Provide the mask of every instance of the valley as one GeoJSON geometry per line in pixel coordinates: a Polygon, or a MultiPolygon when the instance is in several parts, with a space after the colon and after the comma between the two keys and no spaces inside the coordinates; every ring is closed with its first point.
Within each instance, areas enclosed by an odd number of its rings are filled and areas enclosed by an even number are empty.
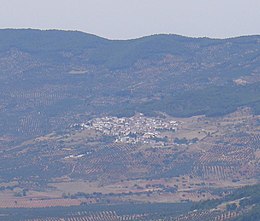
{"type": "Polygon", "coordinates": [[[11,148],[4,148],[1,154],[1,165],[6,165],[1,170],[2,179],[13,183],[1,183],[1,200],[0,207],[48,207],[52,205],[65,206],[106,202],[115,203],[131,202],[154,203],[174,203],[184,201],[197,201],[220,198],[229,189],[237,188],[258,183],[260,160],[258,153],[260,138],[259,116],[253,115],[250,109],[244,108],[224,117],[213,118],[202,116],[187,118],[176,118],[165,115],[154,117],[146,117],[141,113],[129,118],[106,117],[92,120],[85,123],[71,125],[62,131],[24,141],[11,148]],[[120,134],[116,131],[119,126],[120,134]]]}

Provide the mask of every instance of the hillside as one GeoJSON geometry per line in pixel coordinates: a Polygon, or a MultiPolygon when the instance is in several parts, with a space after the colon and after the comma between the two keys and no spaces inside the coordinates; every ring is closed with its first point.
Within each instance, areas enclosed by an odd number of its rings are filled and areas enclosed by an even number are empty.
{"type": "Polygon", "coordinates": [[[12,30],[6,30],[0,30],[0,78],[2,85],[0,92],[1,97],[0,116],[1,128],[6,128],[0,134],[8,133],[12,134],[25,132],[19,119],[28,122],[32,116],[35,122],[35,134],[41,134],[48,129],[53,130],[58,124],[63,122],[62,117],[68,115],[73,118],[80,113],[97,114],[109,114],[121,116],[133,115],[137,111],[152,115],[158,110],[179,117],[203,114],[210,116],[217,116],[233,112],[240,106],[251,106],[257,115],[260,111],[259,66],[260,58],[259,54],[260,44],[260,36],[252,36],[221,40],[202,38],[190,38],[173,35],[156,35],[133,40],[115,41],[105,39],[92,35],[79,32],[62,31],[12,30]]]}

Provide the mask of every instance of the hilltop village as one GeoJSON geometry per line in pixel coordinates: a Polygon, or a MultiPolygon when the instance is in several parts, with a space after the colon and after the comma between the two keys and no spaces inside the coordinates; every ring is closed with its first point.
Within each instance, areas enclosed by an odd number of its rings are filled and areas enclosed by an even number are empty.
{"type": "Polygon", "coordinates": [[[118,142],[133,144],[140,143],[145,144],[164,145],[168,142],[168,138],[167,134],[176,132],[179,122],[165,118],[159,118],[147,117],[142,114],[143,113],[139,113],[129,118],[124,117],[120,118],[116,117],[107,117],[95,118],[85,123],[77,124],[72,125],[72,127],[77,128],[93,130],[100,132],[105,136],[113,137],[115,143],[120,143],[118,142]]]}

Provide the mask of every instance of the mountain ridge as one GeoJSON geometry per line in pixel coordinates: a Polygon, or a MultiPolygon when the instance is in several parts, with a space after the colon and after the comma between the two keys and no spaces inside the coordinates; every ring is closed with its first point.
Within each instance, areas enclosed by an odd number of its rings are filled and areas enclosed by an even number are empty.
{"type": "Polygon", "coordinates": [[[238,44],[242,48],[244,43],[259,44],[260,40],[260,36],[248,36],[226,39],[194,38],[170,34],[159,34],[128,40],[111,40],[99,37],[98,36],[82,32],[74,31],[68,31],[50,30],[44,31],[33,29],[2,29],[0,32],[0,51],[8,50],[8,48],[18,48],[26,52],[32,52],[36,53],[41,51],[43,52],[50,53],[62,51],[67,51],[77,53],[81,53],[87,50],[89,55],[89,63],[97,64],[101,64],[110,69],[118,69],[127,68],[134,64],[139,59],[148,59],[169,54],[173,54],[177,56],[187,56],[189,53],[191,57],[196,56],[193,54],[207,47],[225,43],[233,45],[238,44]]]}
{"type": "Polygon", "coordinates": [[[99,38],[111,41],[126,41],[137,40],[143,38],[154,36],[163,35],[168,36],[172,36],[188,38],[193,39],[202,39],[221,40],[225,40],[241,38],[254,37],[259,37],[260,35],[260,34],[255,34],[241,35],[229,37],[219,38],[210,37],[204,36],[200,36],[196,37],[183,35],[179,34],[169,33],[156,33],[148,35],[146,35],[138,37],[123,39],[111,39],[106,37],[102,37],[96,34],[78,30],[74,30],[54,29],[46,29],[28,28],[0,28],[0,32],[3,31],[9,31],[13,32],[20,31],[26,31],[49,32],[59,32],[68,33],[70,32],[75,33],[79,33],[87,35],[90,35],[99,38]]]}

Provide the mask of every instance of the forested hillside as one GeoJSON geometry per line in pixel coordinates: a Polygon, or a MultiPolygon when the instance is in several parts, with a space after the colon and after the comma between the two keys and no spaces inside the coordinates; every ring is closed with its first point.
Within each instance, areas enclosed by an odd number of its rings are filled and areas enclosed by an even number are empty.
{"type": "Polygon", "coordinates": [[[55,129],[63,122],[62,117],[68,115],[74,119],[79,113],[98,114],[109,114],[121,116],[132,116],[137,110],[153,116],[154,112],[162,111],[174,116],[191,116],[201,114],[212,116],[220,116],[235,111],[238,107],[245,106],[251,107],[257,115],[260,110],[259,74],[260,70],[259,63],[260,36],[252,36],[221,40],[202,38],[190,38],[174,35],[155,35],[138,39],[122,41],[105,39],[92,35],[79,32],[61,31],[17,30],[0,30],[0,78],[2,85],[0,90],[1,98],[0,112],[1,128],[5,128],[5,132],[23,134],[29,133],[40,134],[46,131],[55,129]],[[34,131],[27,132],[22,126],[31,121],[33,116],[34,131]]]}

